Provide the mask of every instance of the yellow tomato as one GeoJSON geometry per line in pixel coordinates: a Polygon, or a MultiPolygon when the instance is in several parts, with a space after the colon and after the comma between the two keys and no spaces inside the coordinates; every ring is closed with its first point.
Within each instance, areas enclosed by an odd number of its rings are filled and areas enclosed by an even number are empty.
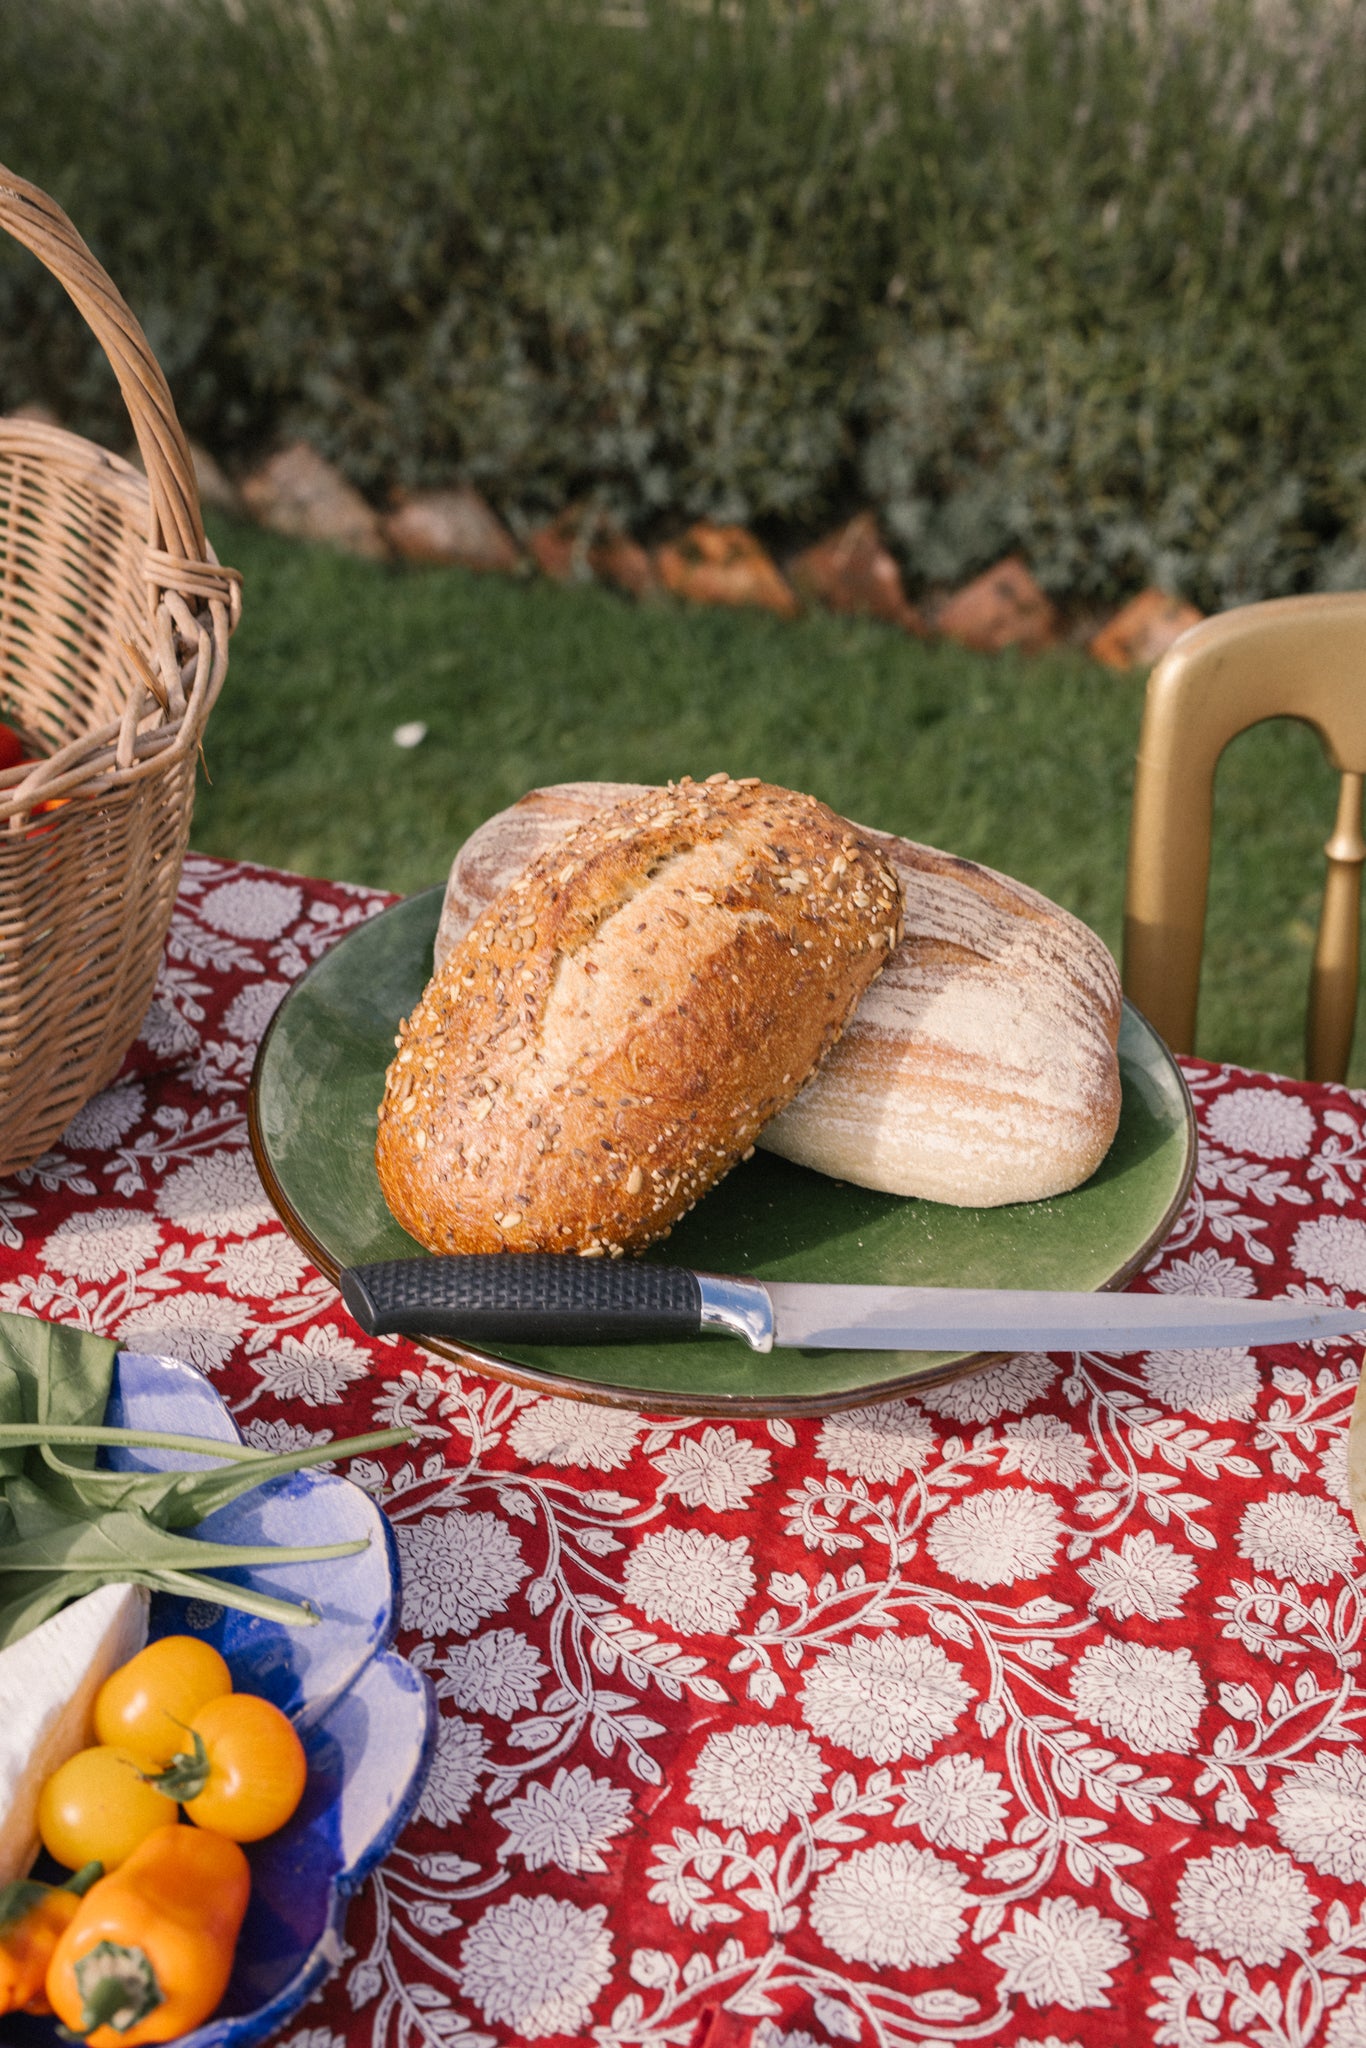
{"type": "Polygon", "coordinates": [[[42,1843],[58,1863],[72,1870],[97,1860],[107,1871],[122,1863],[149,1834],[175,1820],[175,1808],[164,1795],[142,1779],[137,1761],[126,1752],[105,1745],[82,1750],[61,1766],[45,1783],[39,1798],[38,1822],[42,1843]]]}
{"type": "Polygon", "coordinates": [[[185,1746],[185,1730],[205,1703],[232,1691],[232,1678],[224,1659],[212,1646],[193,1636],[169,1636],[151,1643],[106,1680],[96,1697],[94,1712],[95,1735],[100,1744],[121,1747],[137,1758],[145,1769],[158,1769],[185,1746]]]}
{"type": "Polygon", "coordinates": [[[186,1816],[198,1826],[240,1842],[256,1841],[275,1832],[291,1818],[303,1793],[307,1767],[303,1747],[288,1718],[271,1703],[253,1694],[235,1693],[209,1701],[191,1723],[192,1752],[176,1758],[158,1779],[163,1791],[181,1800],[186,1816]]]}

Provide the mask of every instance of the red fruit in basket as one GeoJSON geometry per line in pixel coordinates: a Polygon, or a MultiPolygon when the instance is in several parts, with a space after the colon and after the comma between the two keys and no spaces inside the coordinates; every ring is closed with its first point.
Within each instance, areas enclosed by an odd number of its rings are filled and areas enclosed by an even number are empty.
{"type": "Polygon", "coordinates": [[[28,758],[25,743],[21,735],[7,724],[0,723],[0,771],[19,765],[28,758]]]}

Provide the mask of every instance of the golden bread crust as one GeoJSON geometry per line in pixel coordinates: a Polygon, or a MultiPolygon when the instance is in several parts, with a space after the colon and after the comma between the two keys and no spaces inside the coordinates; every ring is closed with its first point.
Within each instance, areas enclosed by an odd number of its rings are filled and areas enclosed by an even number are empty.
{"type": "Polygon", "coordinates": [[[809,796],[724,776],[626,796],[531,861],[453,947],[402,1031],[381,1107],[375,1160],[390,1210],[418,1241],[436,1251],[567,1250],[614,1255],[653,1243],[752,1147],[762,1125],[794,1096],[833,1043],[900,936],[899,892],[889,867],[864,834],[809,796]]]}
{"type": "MultiPolygon", "coordinates": [[[[1029,887],[981,865],[892,835],[859,828],[886,857],[902,889],[904,934],[892,958],[865,995],[836,1047],[794,1102],[765,1125],[759,1146],[854,1183],[961,1206],[988,1206],[1046,1198],[1077,1186],[1097,1168],[1113,1139],[1121,1106],[1117,1046],[1122,994],[1113,961],[1100,939],[1077,919],[1029,887]]],[[[539,789],[484,823],[459,851],[452,866],[445,924],[452,941],[521,872],[531,839],[538,850],[560,843],[580,820],[621,792],[621,786],[586,783],[539,789]]]]}

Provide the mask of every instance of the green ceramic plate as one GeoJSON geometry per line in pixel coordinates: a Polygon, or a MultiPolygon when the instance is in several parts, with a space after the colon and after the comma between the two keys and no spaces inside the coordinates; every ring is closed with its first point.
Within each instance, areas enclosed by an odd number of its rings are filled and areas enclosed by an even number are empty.
{"type": "MultiPolygon", "coordinates": [[[[1140,1015],[1127,1005],[1119,1044],[1124,1104],[1118,1133],[1106,1160],[1086,1185],[1053,1200],[993,1209],[960,1209],[882,1194],[839,1182],[760,1152],[723,1181],[652,1256],[697,1268],[799,1280],[1099,1290],[1121,1286],[1168,1233],[1188,1193],[1195,1162],[1195,1125],[1188,1093],[1170,1054],[1140,1015]]],[[[265,1186],[290,1231],[330,1278],[346,1265],[415,1254],[419,1249],[385,1207],[372,1160],[377,1109],[398,1020],[413,1008],[429,976],[442,891],[435,889],[405,901],[351,932],[295,985],[277,1013],[257,1057],[250,1102],[252,1145],[265,1186]]],[[[820,1412],[892,1397],[986,1362],[982,1354],[855,1351],[751,1353],[736,1341],[714,1339],[670,1345],[511,1347],[497,1357],[433,1340],[427,1348],[524,1384],[672,1414],[820,1412]]]]}

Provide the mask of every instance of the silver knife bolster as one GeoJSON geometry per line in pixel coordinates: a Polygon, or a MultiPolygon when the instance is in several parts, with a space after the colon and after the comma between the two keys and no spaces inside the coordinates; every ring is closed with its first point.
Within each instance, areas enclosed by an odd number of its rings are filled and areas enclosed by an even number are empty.
{"type": "Polygon", "coordinates": [[[694,1272],[700,1291],[700,1320],[702,1327],[741,1337],[756,1352],[767,1353],[772,1350],[775,1338],[775,1318],[772,1302],[766,1288],[758,1281],[714,1273],[694,1272]]]}

